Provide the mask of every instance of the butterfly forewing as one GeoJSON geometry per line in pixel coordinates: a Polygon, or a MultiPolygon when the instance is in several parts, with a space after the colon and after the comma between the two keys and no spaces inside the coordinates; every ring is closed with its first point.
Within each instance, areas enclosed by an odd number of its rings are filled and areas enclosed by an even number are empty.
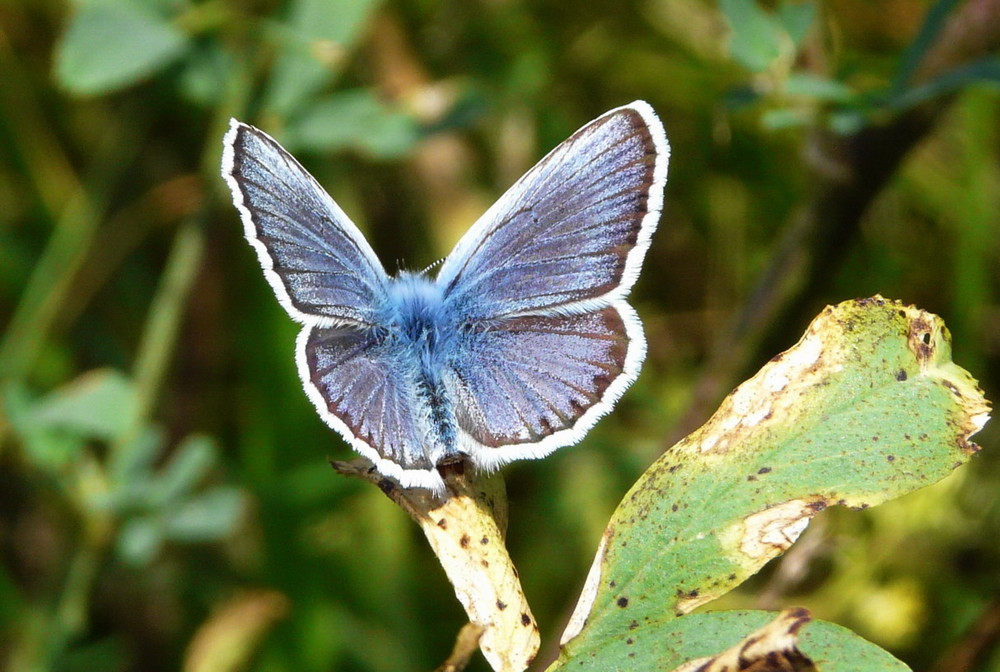
{"type": "Polygon", "coordinates": [[[224,143],[223,172],[242,217],[246,236],[256,249],[262,266],[280,301],[294,318],[305,321],[312,317],[334,322],[371,323],[375,320],[375,310],[384,299],[387,277],[370,247],[356,227],[309,173],[275,141],[262,131],[234,120],[224,143]]]}
{"type": "Polygon", "coordinates": [[[467,319],[489,319],[520,314],[553,311],[564,313],[606,306],[626,294],[633,283],[659,216],[668,150],[661,125],[647,104],[639,102],[613,111],[588,124],[546,156],[519,181],[472,227],[443,265],[437,280],[445,287],[446,300],[461,308],[459,312],[467,319]]]}

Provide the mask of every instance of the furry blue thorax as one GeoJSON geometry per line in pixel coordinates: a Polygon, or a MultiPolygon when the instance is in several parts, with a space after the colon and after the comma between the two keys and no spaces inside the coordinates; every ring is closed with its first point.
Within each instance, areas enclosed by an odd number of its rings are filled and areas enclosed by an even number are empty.
{"type": "Polygon", "coordinates": [[[444,301],[442,287],[423,274],[401,271],[399,275],[389,281],[387,288],[387,299],[381,323],[389,328],[389,337],[398,339],[403,344],[418,350],[426,366],[436,367],[442,364],[440,360],[451,340],[450,336],[454,330],[444,301]]]}

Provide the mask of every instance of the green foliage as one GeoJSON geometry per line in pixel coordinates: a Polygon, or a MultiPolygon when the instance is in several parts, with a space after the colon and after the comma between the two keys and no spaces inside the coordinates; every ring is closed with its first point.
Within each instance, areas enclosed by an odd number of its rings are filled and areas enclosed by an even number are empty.
{"type": "Polygon", "coordinates": [[[814,72],[798,70],[795,61],[801,54],[804,38],[815,23],[817,8],[810,2],[781,2],[774,13],[762,9],[755,0],[719,0],[732,34],[729,48],[732,58],[750,71],[766,75],[766,84],[757,92],[756,101],[766,107],[762,116],[763,127],[773,130],[812,124],[821,113],[829,129],[840,134],[855,133],[867,124],[884,117],[886,110],[899,113],[971,86],[1000,83],[1000,60],[993,56],[960,65],[924,82],[913,82],[918,67],[926,58],[955,6],[955,0],[939,0],[928,14],[919,34],[904,55],[891,83],[865,90],[857,89],[845,78],[818,75],[814,72]]]}
{"type": "MultiPolygon", "coordinates": [[[[822,306],[882,292],[941,314],[954,332],[956,357],[996,399],[999,211],[997,60],[986,21],[968,23],[951,41],[972,55],[934,70],[924,68],[966,3],[691,2],[684,0],[508,3],[283,0],[263,3],[99,0],[71,3],[21,1],[0,8],[0,552],[0,667],[13,670],[431,670],[444,658],[465,618],[440,568],[413,524],[373,487],[333,476],[325,460],[351,453],[317,418],[298,381],[292,355],[295,332],[261,276],[218,175],[220,140],[230,116],[255,124],[291,145],[365,232],[388,267],[424,268],[439,258],[510,183],[583,122],[636,97],[648,100],[664,120],[673,150],[664,217],[634,295],[651,349],[640,380],[585,440],[545,460],[504,469],[512,504],[507,539],[544,640],[536,670],[552,662],[554,637],[574,603],[606,523],[623,495],[675,439],[703,423],[730,389],[790,344],[822,306]],[[908,146],[892,140],[913,127],[926,129],[908,146]],[[801,221],[846,223],[816,233],[801,221]],[[977,36],[985,50],[961,43],[960,35],[977,36]]],[[[987,449],[957,477],[868,512],[821,512],[790,553],[714,602],[712,608],[748,610],[804,605],[821,619],[801,630],[802,646],[826,669],[838,669],[833,651],[860,644],[829,620],[848,627],[917,669],[948,669],[944,653],[985,621],[998,589],[1000,506],[995,430],[989,425],[977,440],[987,449]]],[[[663,601],[664,620],[641,630],[654,658],[666,666],[730,646],[768,618],[760,613],[689,614],[676,619],[663,601]]],[[[789,444],[771,460],[768,484],[829,477],[789,444]]],[[[696,460],[662,485],[687,493],[685,515],[720,511],[682,479],[700,469],[696,460]]],[[[839,466],[886,452],[881,443],[837,455],[839,466]]],[[[888,461],[871,458],[885,493],[896,492],[888,461]]],[[[611,594],[600,596],[609,618],[622,615],[611,594]]],[[[974,650],[984,671],[998,653],[974,650]]],[[[872,437],[860,423],[844,436],[872,437]]],[[[911,455],[898,446],[894,471],[911,455]]],[[[809,439],[837,436],[820,425],[809,439]]],[[[637,533],[635,546],[661,550],[637,533]]],[[[913,376],[898,389],[917,392],[913,376]]]]}
{"type": "Polygon", "coordinates": [[[245,496],[236,488],[218,485],[202,489],[197,486],[207,477],[217,457],[217,448],[207,437],[188,437],[175,449],[167,463],[158,471],[151,470],[149,458],[154,458],[162,449],[154,441],[141,441],[134,451],[144,453],[138,462],[116,470],[115,489],[108,493],[108,503],[127,518],[118,538],[118,550],[123,559],[134,564],[146,564],[153,560],[164,542],[192,543],[212,541],[224,538],[235,530],[245,505],[245,496]]]}
{"type": "Polygon", "coordinates": [[[910,85],[924,57],[932,47],[935,40],[941,35],[947,20],[957,5],[957,0],[936,0],[927,13],[924,21],[919,32],[905,51],[891,87],[898,96],[910,85]]]}
{"type": "Polygon", "coordinates": [[[361,150],[377,158],[388,159],[402,157],[413,148],[421,135],[417,120],[411,114],[390,109],[376,97],[372,91],[365,89],[356,89],[333,94],[317,100],[290,121],[285,130],[285,146],[291,151],[308,148],[309,151],[341,151],[347,149],[361,150]]]}
{"type": "MultiPolygon", "coordinates": [[[[835,504],[865,509],[939,480],[970,458],[975,449],[965,439],[984,425],[988,408],[974,380],[950,360],[950,339],[939,318],[881,299],[845,303],[827,310],[813,322],[803,339],[731,393],[714,417],[667,452],[640,477],[611,518],[584,594],[573,621],[587,621],[564,649],[564,668],[583,660],[594,669],[624,669],[632,658],[641,669],[670,669],[681,662],[661,640],[668,622],[732,590],[795,540],[815,513],[835,504]]],[[[852,661],[868,643],[843,637],[840,645],[842,661],[852,661]]]]}
{"type": "Polygon", "coordinates": [[[720,0],[720,7],[724,13],[733,32],[730,50],[732,57],[746,68],[756,72],[766,70],[782,53],[781,40],[783,36],[779,25],[772,15],[762,9],[752,0],[720,0]]]}
{"type": "Polygon", "coordinates": [[[110,441],[124,433],[135,399],[134,388],[126,377],[112,369],[91,372],[40,399],[31,399],[29,390],[15,382],[5,390],[4,404],[8,420],[23,439],[23,445],[35,465],[56,473],[81,451],[86,442],[91,439],[110,441]]]}
{"type": "Polygon", "coordinates": [[[269,111],[280,116],[289,116],[299,109],[312,107],[315,96],[328,86],[347,55],[347,50],[362,31],[371,12],[378,3],[374,0],[350,0],[331,4],[324,0],[296,0],[290,3],[289,18],[278,26],[276,32],[280,53],[275,63],[271,85],[268,90],[266,106],[269,111]]]}
{"type": "Polygon", "coordinates": [[[751,71],[762,72],[774,66],[779,59],[787,59],[801,45],[816,18],[816,6],[811,2],[791,2],[787,0],[780,2],[773,13],[762,9],[755,0],[720,0],[719,6],[724,15],[732,33],[729,48],[732,58],[751,71]]]}
{"type": "MultiPolygon", "coordinates": [[[[625,631],[624,637],[613,645],[584,653],[571,667],[580,670],[671,670],[689,660],[711,656],[728,646],[736,645],[747,635],[773,619],[774,612],[744,611],[691,614],[684,618],[645,625],[625,631]]],[[[801,647],[824,672],[906,672],[910,669],[883,650],[842,627],[828,622],[816,622],[809,625],[801,631],[801,647]]],[[[570,669],[568,665],[555,669],[570,669]]]]}
{"type": "Polygon", "coordinates": [[[983,84],[1000,85],[1000,58],[985,58],[964,66],[956,68],[926,83],[905,90],[889,100],[889,105],[899,110],[903,110],[914,107],[939,97],[960,91],[971,86],[983,84]]]}
{"type": "Polygon", "coordinates": [[[57,56],[55,73],[61,85],[74,94],[101,94],[130,86],[160,71],[178,58],[188,45],[186,36],[166,19],[157,15],[154,8],[119,0],[83,4],[75,14],[63,37],[57,56]]]}
{"type": "Polygon", "coordinates": [[[111,517],[112,522],[122,524],[117,547],[124,560],[136,564],[149,564],[165,541],[186,543],[221,540],[234,531],[244,506],[244,496],[238,488],[220,485],[201,487],[217,459],[217,448],[211,439],[199,435],[186,438],[174,450],[160,469],[154,465],[165,449],[162,433],[149,427],[108,454],[107,463],[94,462],[87,445],[96,440],[110,447],[129,436],[132,413],[138,402],[135,387],[128,378],[115,370],[97,370],[86,374],[40,399],[32,400],[27,389],[12,383],[5,394],[5,410],[30,462],[61,482],[66,491],[79,497],[75,502],[81,516],[111,517]]]}

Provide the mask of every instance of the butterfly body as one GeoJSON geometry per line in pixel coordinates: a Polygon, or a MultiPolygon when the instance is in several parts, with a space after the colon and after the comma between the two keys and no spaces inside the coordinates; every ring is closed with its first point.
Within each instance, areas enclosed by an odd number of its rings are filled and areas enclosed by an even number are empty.
{"type": "Polygon", "coordinates": [[[410,385],[415,392],[414,400],[423,429],[424,438],[422,449],[427,462],[436,465],[444,459],[459,456],[458,435],[451,398],[445,380],[454,359],[456,349],[461,347],[456,316],[444,302],[441,287],[424,275],[405,272],[390,280],[385,321],[387,325],[385,347],[397,357],[399,370],[409,369],[410,385]]]}
{"type": "Polygon", "coordinates": [[[322,418],[381,471],[407,487],[443,488],[438,466],[466,458],[479,468],[492,469],[515,459],[536,458],[579,440],[635,379],[646,350],[640,320],[625,298],[635,280],[660,213],[668,150],[662,127],[649,106],[639,101],[608,113],[580,129],[526,174],[471,228],[441,266],[436,279],[409,271],[390,278],[357,228],[300,164],[262,131],[233,120],[224,144],[223,171],[243,220],[244,230],[281,304],[304,327],[297,341],[297,365],[306,391],[322,418]]]}
{"type": "Polygon", "coordinates": [[[425,357],[433,359],[440,356],[452,329],[454,319],[443,299],[443,293],[438,284],[424,275],[405,271],[389,281],[385,311],[382,321],[396,333],[401,342],[416,348],[425,357]]]}

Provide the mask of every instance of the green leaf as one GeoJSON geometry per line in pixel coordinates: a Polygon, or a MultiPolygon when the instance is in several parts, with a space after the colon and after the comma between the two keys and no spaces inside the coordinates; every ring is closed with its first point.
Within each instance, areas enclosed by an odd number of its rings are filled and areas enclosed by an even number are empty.
{"type": "Polygon", "coordinates": [[[84,5],[78,9],[58,46],[55,58],[55,74],[59,83],[74,94],[100,94],[127,87],[158,72],[182,54],[187,45],[187,36],[161,17],[132,3],[118,2],[106,2],[84,5]]]}
{"type": "Polygon", "coordinates": [[[278,33],[280,41],[280,54],[274,69],[267,101],[267,112],[285,117],[294,114],[305,101],[333,81],[334,76],[338,73],[347,53],[359,35],[378,0],[342,0],[336,3],[325,0],[293,0],[290,18],[278,33]]]}
{"type": "Polygon", "coordinates": [[[776,15],[777,19],[795,46],[799,46],[816,18],[816,5],[811,2],[794,2],[786,0],[779,5],[776,15]]]}
{"type": "Polygon", "coordinates": [[[131,380],[121,373],[111,369],[99,369],[84,374],[68,384],[56,390],[35,404],[30,413],[29,422],[36,428],[56,431],[85,439],[113,440],[126,429],[135,407],[135,393],[131,380]]]}
{"type": "Polygon", "coordinates": [[[227,91],[227,82],[238,75],[232,52],[223,49],[221,44],[213,41],[191,50],[180,75],[179,86],[184,98],[206,107],[218,105],[227,91]]]}
{"type": "Polygon", "coordinates": [[[211,438],[201,435],[193,435],[188,437],[179,445],[162,471],[150,485],[149,500],[160,505],[167,505],[180,499],[193,490],[200,480],[204,478],[216,461],[216,447],[211,438]]]}
{"type": "Polygon", "coordinates": [[[163,533],[161,524],[155,516],[146,516],[128,520],[122,527],[117,540],[117,554],[125,561],[134,565],[145,565],[154,559],[163,543],[163,533]]]}
{"type": "Polygon", "coordinates": [[[888,101],[887,106],[898,112],[903,111],[937,97],[956,92],[970,85],[988,83],[995,85],[1000,83],[1000,58],[994,57],[988,57],[978,61],[953,69],[926,83],[903,91],[888,101]]]}
{"type": "Polygon", "coordinates": [[[819,101],[827,102],[848,103],[853,101],[856,97],[855,91],[845,84],[837,80],[827,78],[804,72],[797,72],[789,75],[785,82],[785,92],[790,95],[804,97],[819,101]]]}
{"type": "Polygon", "coordinates": [[[157,497],[156,480],[153,470],[156,459],[162,454],[164,439],[162,430],[154,427],[146,427],[121,450],[109,452],[109,462],[107,467],[109,487],[104,505],[121,516],[137,510],[144,511],[163,505],[157,497]]]}
{"type": "Polygon", "coordinates": [[[625,497],[611,519],[566,636],[566,657],[588,655],[619,640],[631,628],[666,622],[724,594],[783,551],[803,532],[813,514],[833,504],[859,508],[875,505],[940,480],[979,449],[967,439],[986,423],[989,407],[971,376],[951,361],[950,337],[940,317],[876,297],[831,306],[815,319],[800,342],[730,394],[710,420],[658,459],[625,497]]]}
{"type": "Polygon", "coordinates": [[[833,110],[826,119],[827,125],[833,132],[842,135],[849,135],[859,132],[863,127],[869,123],[868,119],[864,113],[857,109],[833,110]]]}
{"type": "Polygon", "coordinates": [[[378,158],[396,158],[408,152],[421,137],[419,125],[413,117],[403,112],[392,110],[379,101],[369,89],[359,89],[334,94],[318,101],[288,123],[283,138],[285,146],[291,151],[337,151],[349,148],[358,149],[378,158]]]}
{"type": "Polygon", "coordinates": [[[212,541],[226,536],[235,529],[244,507],[244,499],[242,493],[236,488],[218,486],[191,498],[174,508],[163,512],[164,534],[169,539],[186,542],[199,541],[212,541]]]}
{"type": "Polygon", "coordinates": [[[125,486],[140,482],[144,490],[153,471],[153,464],[161,453],[164,443],[163,431],[154,427],[147,427],[141,432],[121,450],[111,452],[109,456],[108,473],[114,483],[119,486],[125,486]]]}
{"type": "Polygon", "coordinates": [[[732,32],[730,50],[733,58],[745,67],[754,72],[765,71],[781,54],[781,32],[774,18],[768,13],[760,8],[754,0],[721,0],[720,5],[732,32]]]}
{"type": "Polygon", "coordinates": [[[765,128],[771,130],[776,130],[799,127],[807,125],[812,119],[811,115],[805,110],[798,108],[785,107],[766,110],[761,117],[761,125],[765,128]]]}
{"type": "MultiPolygon", "coordinates": [[[[570,669],[584,671],[643,670],[672,670],[686,662],[718,654],[724,649],[738,645],[752,632],[766,627],[775,616],[773,612],[755,611],[733,611],[693,614],[669,621],[638,625],[622,632],[618,638],[604,646],[577,657],[560,659],[550,670],[570,669]]],[[[909,668],[885,651],[843,627],[828,622],[813,621],[800,631],[798,646],[823,672],[906,672],[909,668]]]]}
{"type": "Polygon", "coordinates": [[[4,388],[3,409],[10,424],[21,440],[26,456],[35,467],[49,471],[57,471],[75,458],[84,447],[86,441],[77,436],[53,430],[36,422],[33,413],[37,401],[23,385],[12,380],[4,388]]]}

